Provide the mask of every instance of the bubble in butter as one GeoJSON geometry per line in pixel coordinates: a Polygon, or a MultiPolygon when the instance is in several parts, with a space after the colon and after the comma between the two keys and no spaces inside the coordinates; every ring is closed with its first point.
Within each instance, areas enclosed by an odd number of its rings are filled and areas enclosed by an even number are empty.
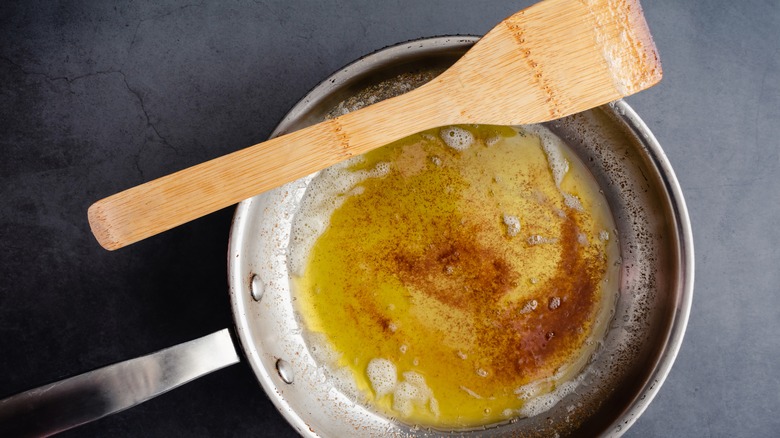
{"type": "Polygon", "coordinates": [[[297,308],[308,333],[306,341],[320,353],[321,365],[350,382],[331,382],[371,408],[406,423],[443,428],[461,428],[490,424],[542,413],[576,388],[578,377],[605,331],[617,288],[617,248],[609,208],[593,178],[563,142],[540,125],[517,128],[469,125],[448,127],[423,132],[325,170],[310,182],[294,220],[289,256],[297,308]]]}

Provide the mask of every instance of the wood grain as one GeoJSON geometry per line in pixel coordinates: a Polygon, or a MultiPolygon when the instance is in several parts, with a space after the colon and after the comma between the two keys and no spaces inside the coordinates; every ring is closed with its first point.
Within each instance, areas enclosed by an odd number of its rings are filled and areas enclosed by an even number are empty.
{"type": "Polygon", "coordinates": [[[543,122],[586,110],[650,87],[661,79],[662,73],[659,58],[638,2],[630,0],[546,0],[507,18],[487,34],[453,66],[429,83],[408,93],[283,136],[275,138],[129,189],[96,202],[88,210],[89,223],[98,242],[106,249],[113,250],[131,244],[339,162],[419,131],[439,126],[464,123],[515,125],[543,122]]]}

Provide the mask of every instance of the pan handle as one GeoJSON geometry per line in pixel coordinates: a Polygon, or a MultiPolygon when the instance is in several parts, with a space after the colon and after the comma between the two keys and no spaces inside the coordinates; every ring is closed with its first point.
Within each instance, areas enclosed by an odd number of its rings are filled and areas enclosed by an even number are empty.
{"type": "Polygon", "coordinates": [[[118,363],[21,393],[0,401],[0,436],[46,436],[58,433],[134,406],[204,375],[240,361],[228,328],[209,335],[171,347],[149,355],[118,363]]]}

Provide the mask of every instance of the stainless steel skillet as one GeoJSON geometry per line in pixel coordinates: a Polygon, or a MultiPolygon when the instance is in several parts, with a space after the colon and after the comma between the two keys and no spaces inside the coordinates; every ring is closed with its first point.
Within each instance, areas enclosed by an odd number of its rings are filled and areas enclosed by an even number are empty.
{"type": "MultiPolygon", "coordinates": [[[[693,286],[693,251],[690,224],[680,188],[665,155],[650,131],[626,103],[617,102],[546,125],[570,145],[594,175],[607,198],[617,226],[621,252],[621,283],[616,311],[603,345],[586,369],[584,383],[545,414],[487,428],[458,432],[464,435],[530,436],[619,435],[644,411],[668,373],[681,344],[690,309],[693,286]]],[[[304,340],[290,293],[287,254],[291,221],[311,176],[238,204],[231,233],[228,255],[230,294],[239,346],[264,389],[281,413],[304,436],[339,436],[436,435],[450,432],[419,428],[394,421],[352,401],[331,383],[326,371],[318,365],[304,340]]],[[[207,337],[40,388],[0,401],[0,435],[54,433],[132,406],[197,377],[240,361],[227,329],[207,337]]],[[[396,94],[422,83],[452,63],[478,39],[473,37],[439,37],[410,42],[384,49],[351,64],[318,85],[291,110],[272,135],[277,135],[307,126],[333,113],[396,94]]]]}

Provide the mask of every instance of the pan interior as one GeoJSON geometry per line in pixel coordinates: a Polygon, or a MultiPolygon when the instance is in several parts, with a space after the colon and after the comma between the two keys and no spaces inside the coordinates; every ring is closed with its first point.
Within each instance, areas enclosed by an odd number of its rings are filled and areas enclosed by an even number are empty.
{"type": "MultiPolygon", "coordinates": [[[[692,254],[690,229],[683,201],[672,172],[653,136],[625,103],[619,102],[547,124],[547,128],[563,139],[593,175],[609,204],[619,240],[620,287],[614,314],[599,352],[583,371],[579,388],[542,415],[510,421],[486,429],[493,435],[576,435],[619,434],[642,412],[660,386],[676,354],[687,319],[692,289],[692,254]]],[[[440,433],[405,425],[372,411],[330,383],[330,372],[316,361],[304,339],[301,321],[291,300],[288,251],[294,217],[313,175],[240,203],[235,215],[229,252],[230,289],[237,330],[248,359],[265,391],[290,423],[303,435],[339,436],[350,435],[406,435],[440,433]]],[[[280,124],[274,135],[301,128],[317,121],[402,92],[424,83],[458,58],[477,40],[458,36],[422,40],[394,46],[357,61],[322,83],[297,105],[280,124]]],[[[485,435],[485,429],[460,432],[485,435]]]]}

